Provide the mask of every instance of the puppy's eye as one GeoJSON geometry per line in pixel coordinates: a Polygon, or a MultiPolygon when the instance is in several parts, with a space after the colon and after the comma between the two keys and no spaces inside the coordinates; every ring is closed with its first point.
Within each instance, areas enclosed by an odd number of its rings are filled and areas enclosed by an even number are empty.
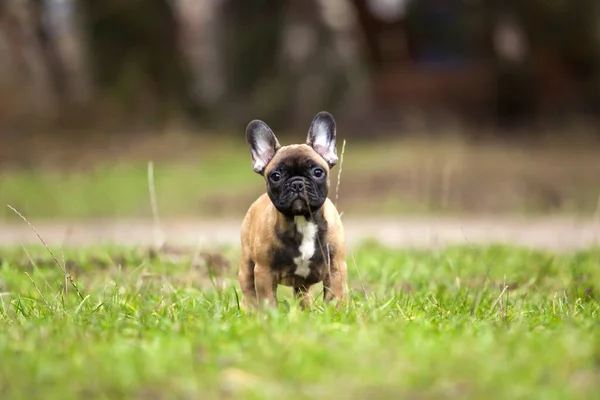
{"type": "Polygon", "coordinates": [[[269,175],[270,180],[274,182],[278,182],[281,178],[281,174],[277,172],[274,172],[269,175]]]}
{"type": "Polygon", "coordinates": [[[324,173],[323,169],[319,168],[317,168],[313,170],[313,175],[315,178],[319,178],[323,177],[324,173]]]}

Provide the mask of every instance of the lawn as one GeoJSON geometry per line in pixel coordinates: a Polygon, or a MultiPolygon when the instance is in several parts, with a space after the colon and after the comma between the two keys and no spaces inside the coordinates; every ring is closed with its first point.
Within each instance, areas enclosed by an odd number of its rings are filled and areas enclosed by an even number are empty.
{"type": "Polygon", "coordinates": [[[310,311],[300,311],[291,298],[289,288],[279,289],[280,309],[259,315],[240,312],[235,278],[236,249],[174,250],[158,254],[142,249],[114,247],[54,250],[58,263],[64,263],[73,280],[63,295],[64,276],[46,249],[0,249],[0,399],[42,398],[46,399],[95,398],[115,399],[306,398],[373,399],[394,398],[427,399],[458,398],[519,399],[592,399],[600,392],[600,249],[555,254],[510,247],[455,247],[437,251],[393,250],[367,242],[349,255],[350,304],[342,310],[324,307],[320,300],[310,311]]]}
{"type": "MultiPolygon", "coordinates": [[[[598,183],[600,179],[600,159],[597,147],[541,145],[527,147],[494,143],[475,143],[441,139],[397,139],[382,141],[348,140],[342,162],[332,172],[331,198],[336,198],[338,171],[343,168],[339,191],[339,205],[343,212],[355,215],[430,214],[480,214],[499,213],[525,215],[554,213],[590,215],[598,209],[598,183]]],[[[151,212],[148,190],[148,160],[154,161],[154,180],[160,216],[165,218],[192,217],[242,217],[249,205],[264,189],[264,181],[251,170],[249,149],[241,136],[228,139],[213,139],[208,143],[202,138],[161,139],[148,143],[143,140],[108,148],[85,143],[70,150],[62,142],[45,144],[37,153],[27,147],[22,164],[6,164],[0,155],[0,222],[18,218],[3,205],[10,204],[32,219],[150,218],[151,212]]],[[[337,147],[341,157],[343,142],[341,137],[337,147]]],[[[281,143],[292,143],[288,138],[281,143]]]]}

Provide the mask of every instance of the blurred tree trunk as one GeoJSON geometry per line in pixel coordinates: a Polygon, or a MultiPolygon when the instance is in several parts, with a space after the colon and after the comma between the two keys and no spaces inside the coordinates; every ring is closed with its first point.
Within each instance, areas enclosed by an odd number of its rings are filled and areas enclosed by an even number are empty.
{"type": "Polygon", "coordinates": [[[68,96],[66,71],[56,44],[47,24],[48,16],[45,7],[45,0],[30,0],[32,28],[39,42],[42,60],[47,69],[54,99],[56,99],[58,108],[61,109],[66,105],[68,96]]]}
{"type": "Polygon", "coordinates": [[[30,0],[31,8],[31,17],[34,31],[40,44],[40,48],[44,63],[48,70],[53,91],[60,105],[65,102],[67,95],[65,69],[52,36],[46,24],[47,18],[44,1],[42,0],[30,0]]]}
{"type": "Polygon", "coordinates": [[[30,121],[36,117],[41,117],[52,113],[55,103],[50,91],[51,86],[48,72],[42,53],[42,48],[36,34],[35,18],[32,13],[28,3],[18,0],[4,0],[1,5],[0,14],[0,26],[6,39],[6,52],[11,55],[5,67],[10,70],[6,73],[10,76],[11,94],[10,99],[2,99],[3,102],[10,103],[9,107],[14,110],[14,117],[18,119],[23,115],[30,121]]]}
{"type": "Polygon", "coordinates": [[[598,109],[599,87],[597,83],[600,76],[600,52],[598,46],[598,21],[600,14],[600,4],[594,0],[578,0],[555,2],[544,4],[532,2],[521,2],[513,0],[515,13],[526,23],[522,24],[531,43],[531,57],[536,90],[536,107],[542,117],[555,127],[557,123],[572,121],[572,117],[578,117],[591,113],[597,115],[598,109]]]}
{"type": "Polygon", "coordinates": [[[272,120],[273,103],[282,99],[275,100],[276,93],[266,87],[274,81],[280,66],[281,34],[283,27],[283,13],[289,0],[228,0],[221,3],[218,13],[222,24],[220,45],[223,53],[223,65],[226,79],[224,112],[228,115],[225,119],[237,128],[253,118],[262,118],[272,120]]]}
{"type": "Polygon", "coordinates": [[[87,64],[82,27],[81,15],[78,11],[79,0],[32,0],[45,4],[45,27],[53,43],[53,47],[61,66],[61,73],[64,77],[66,95],[69,106],[69,119],[76,117],[82,109],[79,107],[89,105],[93,95],[90,85],[89,68],[87,64]]]}
{"type": "Polygon", "coordinates": [[[217,108],[223,99],[225,84],[222,55],[219,39],[222,32],[228,29],[223,27],[218,13],[220,0],[180,0],[175,2],[180,17],[182,50],[185,54],[190,66],[193,81],[192,90],[194,98],[206,109],[217,108]]]}
{"type": "Polygon", "coordinates": [[[358,57],[354,41],[352,10],[346,0],[227,0],[221,7],[222,42],[226,80],[229,84],[226,91],[227,107],[227,118],[237,129],[255,117],[267,119],[274,128],[283,127],[305,126],[312,117],[323,108],[330,109],[345,102],[352,103],[354,99],[349,89],[360,82],[357,66],[358,57]]]}
{"type": "Polygon", "coordinates": [[[104,112],[116,117],[122,122],[127,121],[161,126],[173,118],[183,114],[190,118],[196,115],[197,104],[189,94],[188,89],[191,80],[185,58],[181,51],[181,43],[179,39],[180,29],[177,18],[169,0],[133,0],[129,1],[113,0],[81,0],[80,8],[90,56],[90,63],[98,96],[105,107],[104,112]]]}
{"type": "MultiPolygon", "coordinates": [[[[495,93],[495,106],[496,124],[503,128],[513,128],[528,122],[534,116],[536,87],[532,69],[532,56],[529,46],[529,41],[522,22],[514,4],[493,4],[492,11],[493,15],[492,24],[492,31],[496,80],[495,93]]],[[[518,130],[506,129],[504,134],[518,134],[518,130]]]]}
{"type": "Polygon", "coordinates": [[[335,113],[338,119],[357,117],[361,112],[366,110],[365,87],[365,77],[358,44],[358,22],[352,4],[347,0],[294,0],[289,2],[286,12],[283,36],[282,62],[289,85],[288,97],[290,102],[285,114],[292,126],[305,127],[318,111],[325,109],[335,113]]]}

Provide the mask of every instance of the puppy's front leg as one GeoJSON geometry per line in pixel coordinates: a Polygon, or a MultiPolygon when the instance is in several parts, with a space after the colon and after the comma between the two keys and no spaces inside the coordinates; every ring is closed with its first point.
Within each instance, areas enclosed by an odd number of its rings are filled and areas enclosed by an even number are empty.
{"type": "Polygon", "coordinates": [[[308,308],[311,305],[312,301],[312,297],[308,287],[304,286],[299,286],[301,287],[294,287],[294,293],[295,297],[299,300],[300,308],[304,309],[308,308]]]}
{"type": "Polygon", "coordinates": [[[276,283],[272,274],[269,268],[259,264],[256,264],[254,270],[254,280],[256,293],[258,302],[261,304],[266,300],[269,306],[277,306],[277,300],[275,295],[276,283]]]}
{"type": "Polygon", "coordinates": [[[343,257],[337,256],[332,261],[328,273],[323,280],[324,298],[325,303],[334,300],[339,301],[343,299],[346,291],[347,279],[347,267],[345,259],[343,257]]]}
{"type": "Polygon", "coordinates": [[[242,308],[247,309],[248,305],[255,305],[257,301],[257,296],[255,287],[254,272],[255,263],[251,260],[243,257],[240,262],[238,275],[238,279],[242,292],[242,308]]]}

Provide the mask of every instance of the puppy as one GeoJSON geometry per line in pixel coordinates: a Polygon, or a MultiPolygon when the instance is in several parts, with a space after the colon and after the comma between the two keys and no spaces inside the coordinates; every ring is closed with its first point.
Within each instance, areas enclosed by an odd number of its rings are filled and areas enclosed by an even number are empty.
{"type": "Polygon", "coordinates": [[[323,282],[324,301],[341,300],[345,297],[347,273],[344,229],[337,209],[328,197],[330,183],[329,170],[338,163],[336,143],[336,126],[334,118],[328,112],[319,112],[312,121],[305,144],[282,146],[270,128],[260,120],[252,120],[246,128],[246,139],[250,148],[253,170],[264,177],[267,191],[251,205],[243,221],[241,229],[241,256],[238,277],[243,295],[242,304],[245,310],[249,305],[277,305],[276,293],[278,285],[291,286],[302,307],[308,306],[312,300],[309,290],[312,285],[323,282]]]}

